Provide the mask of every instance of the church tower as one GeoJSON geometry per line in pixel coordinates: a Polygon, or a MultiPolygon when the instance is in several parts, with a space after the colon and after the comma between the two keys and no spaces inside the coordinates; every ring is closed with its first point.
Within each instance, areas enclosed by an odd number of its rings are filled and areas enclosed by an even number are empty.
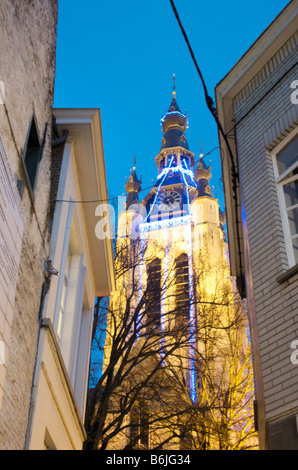
{"type": "MultiPolygon", "coordinates": [[[[160,149],[155,158],[158,173],[156,183],[140,201],[141,182],[138,178],[135,164],[125,187],[127,193],[125,210],[119,215],[118,228],[118,252],[122,254],[116,261],[120,267],[116,290],[111,297],[110,312],[118,312],[119,325],[123,325],[125,312],[131,311],[125,321],[137,328],[132,349],[136,355],[143,350],[146,341],[155,345],[162,366],[158,376],[165,381],[169,396],[166,403],[175,402],[175,407],[183,395],[187,396],[181,405],[189,410],[210,406],[212,399],[207,385],[212,374],[217,382],[223,384],[226,380],[222,375],[225,369],[229,344],[225,334],[236,313],[235,296],[230,275],[223,227],[225,222],[224,215],[210,189],[211,167],[207,165],[201,153],[197,161],[194,154],[190,149],[185,135],[188,127],[188,118],[179,108],[174,84],[170,106],[161,121],[163,135],[160,149]],[[177,337],[180,342],[172,355],[168,353],[177,337]],[[178,398],[173,395],[174,391],[179,390],[178,398]],[[137,310],[139,316],[131,320],[137,310]]],[[[133,448],[150,448],[154,433],[155,439],[162,439],[149,425],[150,408],[155,398],[149,399],[151,391],[147,391],[142,397],[142,413],[129,413],[127,428],[129,432],[123,438],[126,443],[134,436],[138,445],[133,444],[133,448]],[[137,441],[135,429],[142,425],[145,430],[137,441]]],[[[181,448],[181,442],[189,441],[194,432],[187,429],[182,418],[175,425],[178,429],[173,440],[166,438],[173,448],[181,448]],[[182,441],[177,440],[177,433],[181,435],[182,441]]],[[[105,351],[106,364],[111,353],[113,333],[117,328],[116,315],[108,320],[108,332],[105,351]]],[[[136,374],[145,380],[152,370],[149,365],[144,376],[146,360],[136,374]]],[[[196,423],[196,418],[192,417],[189,422],[196,423]]],[[[154,409],[157,414],[158,403],[154,409]]]]}

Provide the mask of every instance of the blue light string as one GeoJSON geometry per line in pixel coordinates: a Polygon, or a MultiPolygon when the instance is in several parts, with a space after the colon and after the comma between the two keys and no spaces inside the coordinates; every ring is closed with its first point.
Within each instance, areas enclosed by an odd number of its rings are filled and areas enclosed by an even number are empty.
{"type": "MultiPolygon", "coordinates": [[[[168,115],[178,114],[183,117],[186,118],[188,117],[180,112],[176,111],[169,111],[161,120],[161,122],[165,122],[164,121],[168,115]]],[[[188,120],[187,122],[187,127],[188,125],[188,120]]]]}
{"type": "Polygon", "coordinates": [[[190,207],[189,195],[188,184],[185,178],[185,176],[183,172],[182,173],[183,178],[186,188],[186,190],[187,202],[189,214],[191,214],[190,207]]]}
{"type": "MultiPolygon", "coordinates": [[[[192,180],[196,187],[197,187],[197,182],[195,181],[193,171],[188,168],[187,165],[186,161],[184,158],[183,162],[186,169],[186,174],[190,176],[192,180]]],[[[183,171],[185,171],[184,169],[183,171]]]]}
{"type": "Polygon", "coordinates": [[[188,169],[186,161],[184,159],[183,161],[185,168],[184,170],[181,165],[171,168],[174,156],[173,154],[169,166],[165,168],[159,176],[158,174],[158,179],[163,178],[159,186],[152,205],[150,210],[147,216],[144,220],[140,225],[140,231],[144,232],[145,231],[156,230],[169,227],[171,226],[182,225],[189,222],[189,216],[176,217],[172,219],[167,219],[163,221],[155,221],[148,223],[145,222],[149,217],[152,211],[157,199],[161,187],[166,177],[170,170],[176,172],[180,171],[183,177],[184,183],[187,188],[187,200],[189,212],[190,214],[190,209],[188,188],[188,184],[185,178],[185,174],[190,176],[195,185],[197,186],[194,176],[192,171],[188,169]]]}
{"type": "MultiPolygon", "coordinates": [[[[192,246],[191,239],[192,241],[191,223],[189,226],[189,232],[190,230],[188,242],[189,248],[189,273],[190,295],[190,332],[191,336],[190,359],[191,364],[190,365],[191,371],[190,384],[190,388],[191,398],[194,403],[197,399],[196,390],[196,376],[195,365],[194,350],[195,340],[194,335],[195,327],[194,323],[195,319],[194,304],[193,305],[194,291],[193,280],[192,265],[193,267],[192,258],[192,246]]],[[[186,187],[187,201],[189,212],[191,214],[189,199],[189,194],[188,185],[185,178],[184,173],[182,173],[183,177],[186,187]]]]}
{"type": "Polygon", "coordinates": [[[182,162],[183,162],[186,169],[186,170],[190,170],[189,169],[186,162],[185,158],[183,158],[182,162]]]}
{"type": "MultiPolygon", "coordinates": [[[[164,279],[163,283],[164,283],[162,296],[161,311],[161,329],[163,333],[165,330],[165,322],[164,324],[165,316],[165,303],[166,285],[168,269],[168,256],[169,250],[167,236],[167,232],[166,230],[164,234],[165,240],[164,239],[165,245],[165,254],[164,275],[164,279]]],[[[164,358],[164,347],[163,349],[164,343],[164,335],[162,335],[162,339],[161,354],[162,358],[164,358]]],[[[162,365],[164,365],[164,361],[162,359],[162,365]]]]}
{"type": "Polygon", "coordinates": [[[191,235],[191,231],[190,229],[189,252],[189,272],[190,294],[190,327],[191,341],[190,339],[191,345],[190,352],[191,360],[190,358],[191,364],[191,375],[190,384],[191,398],[194,403],[197,399],[196,390],[196,381],[195,358],[195,352],[194,348],[195,344],[195,336],[194,338],[195,326],[194,324],[195,320],[195,316],[193,300],[194,300],[193,272],[192,267],[192,256],[191,235]]]}
{"type": "MultiPolygon", "coordinates": [[[[191,177],[192,181],[197,185],[194,179],[194,176],[192,171],[188,169],[185,159],[184,161],[185,171],[181,165],[172,169],[171,166],[175,155],[172,155],[170,163],[158,177],[158,179],[162,178],[157,190],[153,203],[145,220],[140,225],[149,229],[152,228],[168,228],[170,220],[162,221],[158,221],[149,223],[145,223],[148,219],[156,202],[161,187],[170,169],[175,172],[179,170],[182,174],[186,189],[187,203],[189,212],[189,216],[184,216],[179,218],[179,222],[175,222],[178,218],[171,219],[172,224],[180,223],[182,224],[191,222],[191,215],[189,195],[189,186],[185,178],[185,174],[191,177]]],[[[189,224],[190,233],[188,242],[189,248],[189,272],[190,294],[190,322],[191,344],[195,345],[194,330],[195,332],[194,326],[195,317],[194,306],[192,302],[194,291],[192,271],[192,265],[191,224],[189,224]]],[[[191,369],[190,388],[191,398],[194,403],[197,399],[196,390],[196,377],[195,364],[194,349],[192,346],[190,350],[191,362],[191,369]]],[[[168,246],[165,242],[166,249],[165,266],[165,275],[164,279],[166,279],[167,272],[168,250],[168,246]]],[[[164,313],[164,298],[165,292],[163,292],[162,305],[162,318],[164,313]]],[[[164,329],[164,325],[163,320],[161,322],[162,331],[164,329]]],[[[162,355],[164,354],[162,347],[162,355]]]]}
{"type": "Polygon", "coordinates": [[[147,223],[142,222],[140,225],[139,230],[142,232],[147,232],[152,230],[156,230],[165,228],[172,227],[179,225],[184,225],[189,223],[191,219],[191,215],[183,215],[185,216],[175,217],[171,219],[167,219],[160,221],[155,221],[147,223]]]}
{"type": "MultiPolygon", "coordinates": [[[[192,170],[187,169],[189,168],[184,169],[181,164],[177,166],[171,168],[171,171],[175,172],[179,172],[184,173],[191,177],[195,184],[196,184],[192,170]]],[[[167,174],[169,170],[169,167],[165,167],[162,171],[157,177],[157,179],[163,178],[164,174],[167,174]]]]}
{"type": "MultiPolygon", "coordinates": [[[[142,253],[143,247],[143,240],[141,237],[140,246],[140,255],[139,274],[139,293],[138,298],[139,304],[141,299],[142,293],[142,289],[143,269],[143,251],[142,253]]],[[[139,338],[140,334],[140,329],[141,317],[141,313],[140,310],[138,314],[137,325],[137,338],[139,338]]]]}
{"type": "Polygon", "coordinates": [[[171,167],[173,160],[174,156],[173,154],[170,162],[169,167],[166,168],[167,170],[164,175],[156,193],[153,203],[151,206],[150,210],[147,215],[147,216],[144,221],[145,222],[147,220],[151,213],[156,202],[160,189],[171,167]]]}

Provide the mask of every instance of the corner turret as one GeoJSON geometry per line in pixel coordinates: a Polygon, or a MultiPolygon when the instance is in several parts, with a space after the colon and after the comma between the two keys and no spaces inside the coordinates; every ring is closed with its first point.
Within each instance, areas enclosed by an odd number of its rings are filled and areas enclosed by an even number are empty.
{"type": "Polygon", "coordinates": [[[128,181],[126,182],[125,189],[127,193],[126,202],[126,208],[128,209],[132,204],[139,203],[139,199],[138,195],[141,190],[141,180],[138,179],[136,171],[136,159],[134,156],[134,165],[128,181]]]}

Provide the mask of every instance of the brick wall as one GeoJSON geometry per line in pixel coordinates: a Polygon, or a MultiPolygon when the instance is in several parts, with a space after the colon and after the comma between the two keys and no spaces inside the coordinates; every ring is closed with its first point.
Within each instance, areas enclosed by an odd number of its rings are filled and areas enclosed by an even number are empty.
{"type": "Polygon", "coordinates": [[[236,122],[237,149],[240,171],[240,178],[246,211],[248,235],[250,244],[251,258],[262,369],[263,373],[266,414],[267,420],[274,421],[298,412],[298,366],[291,363],[291,341],[298,338],[297,306],[298,302],[298,273],[282,283],[277,282],[278,276],[288,269],[288,262],[271,155],[270,151],[297,125],[298,113],[298,106],[291,103],[290,96],[292,91],[289,84],[297,78],[297,39],[297,34],[288,40],[278,52],[255,76],[235,98],[233,103],[236,122]]]}
{"type": "Polygon", "coordinates": [[[57,0],[2,0],[0,4],[0,56],[0,79],[5,85],[5,102],[0,107],[0,137],[7,156],[16,194],[18,180],[25,182],[24,192],[20,200],[24,230],[22,239],[20,263],[17,275],[15,299],[12,312],[10,316],[4,314],[5,323],[0,322],[0,329],[5,327],[5,363],[0,372],[1,377],[2,403],[0,407],[0,449],[23,449],[26,434],[38,334],[38,319],[42,286],[44,279],[44,264],[49,254],[49,203],[51,160],[51,128],[55,65],[57,8],[57,0]],[[45,136],[45,144],[37,176],[36,184],[32,199],[23,171],[22,156],[30,122],[34,112],[39,134],[42,139],[47,123],[47,132],[45,136]]]}
{"type": "Polygon", "coordinates": [[[60,144],[60,145],[52,148],[51,163],[51,175],[50,198],[50,220],[52,223],[55,209],[55,201],[57,197],[57,193],[58,189],[62,162],[64,149],[64,144],[60,144]]]}

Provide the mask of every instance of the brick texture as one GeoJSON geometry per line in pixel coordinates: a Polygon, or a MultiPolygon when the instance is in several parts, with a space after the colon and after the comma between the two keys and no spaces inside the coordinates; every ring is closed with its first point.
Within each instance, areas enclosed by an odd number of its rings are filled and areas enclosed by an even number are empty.
{"type": "Polygon", "coordinates": [[[246,212],[248,233],[250,242],[252,269],[255,294],[257,320],[264,385],[266,416],[267,420],[276,420],[298,411],[298,366],[291,363],[291,341],[298,338],[298,313],[297,309],[298,275],[293,276],[280,285],[276,278],[288,269],[288,263],[272,161],[271,150],[297,126],[298,106],[292,104],[290,99],[291,91],[290,84],[297,76],[297,39],[297,34],[287,41],[274,57],[267,63],[235,98],[233,103],[236,122],[237,149],[239,162],[240,174],[246,212]]]}
{"type": "Polygon", "coordinates": [[[3,383],[3,397],[0,412],[0,450],[24,449],[30,403],[32,381],[38,336],[40,299],[42,286],[44,279],[44,264],[49,254],[49,203],[51,164],[51,128],[55,67],[57,9],[57,0],[2,0],[0,4],[0,78],[5,86],[5,104],[0,106],[0,133],[2,142],[6,152],[16,188],[18,180],[25,181],[22,161],[22,157],[31,118],[35,114],[39,134],[42,139],[47,125],[44,148],[38,171],[35,189],[32,199],[26,182],[21,201],[24,218],[24,231],[22,241],[21,258],[18,273],[13,313],[6,326],[10,330],[5,359],[5,377],[3,383]]]}

